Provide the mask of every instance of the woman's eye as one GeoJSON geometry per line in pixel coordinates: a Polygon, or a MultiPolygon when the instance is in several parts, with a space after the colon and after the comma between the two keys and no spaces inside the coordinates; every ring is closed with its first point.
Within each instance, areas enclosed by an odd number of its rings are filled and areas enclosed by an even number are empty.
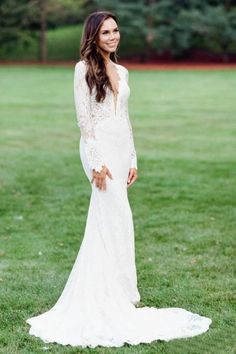
{"type": "MultiPolygon", "coordinates": [[[[105,31],[101,33],[104,35],[109,34],[109,31],[105,31]]],[[[119,29],[116,29],[112,32],[119,32],[119,29]]]]}

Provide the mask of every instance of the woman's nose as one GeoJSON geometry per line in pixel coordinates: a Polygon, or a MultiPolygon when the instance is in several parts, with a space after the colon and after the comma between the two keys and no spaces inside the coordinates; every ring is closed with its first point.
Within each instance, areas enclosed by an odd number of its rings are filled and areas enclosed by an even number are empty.
{"type": "Polygon", "coordinates": [[[109,36],[111,41],[113,39],[115,38],[115,34],[113,32],[109,34],[111,35],[109,36]]]}

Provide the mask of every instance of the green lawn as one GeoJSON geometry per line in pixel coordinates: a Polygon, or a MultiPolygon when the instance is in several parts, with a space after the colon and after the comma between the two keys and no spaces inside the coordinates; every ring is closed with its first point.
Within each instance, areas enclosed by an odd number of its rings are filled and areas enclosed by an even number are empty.
{"type": "Polygon", "coordinates": [[[82,169],[79,157],[79,130],[76,125],[72,88],[73,68],[47,67],[0,67],[1,86],[0,105],[1,118],[0,153],[0,210],[1,214],[0,245],[0,352],[5,354],[30,354],[48,352],[57,354],[61,353],[178,354],[234,354],[235,294],[234,260],[236,220],[235,164],[236,148],[236,92],[235,88],[236,71],[152,71],[146,72],[130,71],[130,115],[133,125],[139,165],[139,180],[128,190],[134,218],[136,237],[136,257],[139,286],[143,304],[159,307],[182,307],[212,318],[213,322],[208,332],[200,336],[166,342],[157,341],[150,344],[109,349],[103,348],[84,350],[52,344],[45,345],[40,339],[28,335],[29,326],[25,322],[27,317],[43,312],[54,304],[61,292],[75,260],[83,235],[90,195],[90,187],[82,169]]]}

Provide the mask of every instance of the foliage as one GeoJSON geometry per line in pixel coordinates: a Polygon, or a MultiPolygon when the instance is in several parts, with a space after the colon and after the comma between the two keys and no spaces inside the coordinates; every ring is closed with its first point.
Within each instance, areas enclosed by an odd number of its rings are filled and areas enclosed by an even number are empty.
{"type": "Polygon", "coordinates": [[[120,49],[120,57],[140,56],[144,61],[166,53],[174,58],[183,58],[190,55],[193,50],[202,50],[217,54],[227,61],[230,54],[236,54],[236,0],[227,0],[223,2],[219,0],[138,0],[119,0],[113,1],[107,0],[22,0],[19,4],[18,0],[2,0],[0,8],[1,25],[0,32],[2,58],[13,57],[17,47],[27,52],[39,38],[40,21],[42,20],[39,5],[42,1],[46,4],[45,17],[48,30],[67,26],[82,24],[87,14],[97,10],[111,10],[118,16],[122,39],[120,49]]]}
{"type": "Polygon", "coordinates": [[[226,55],[231,52],[236,54],[236,6],[231,8],[227,7],[220,1],[212,1],[192,0],[188,1],[166,0],[151,0],[147,1],[143,0],[125,2],[121,0],[114,2],[107,0],[95,0],[96,4],[99,9],[109,9],[118,15],[124,35],[124,44],[125,50],[129,52],[129,45],[138,38],[138,46],[134,46],[137,53],[142,47],[142,52],[161,53],[168,51],[175,57],[180,56],[193,49],[204,49],[213,52],[226,55]]]}
{"type": "MultiPolygon", "coordinates": [[[[36,39],[39,40],[39,33],[41,17],[40,8],[41,0],[22,0],[20,3],[16,0],[1,0],[0,11],[1,22],[0,35],[0,40],[2,47],[2,52],[10,55],[15,52],[16,46],[23,49],[27,50],[30,46],[33,46],[36,39]]],[[[84,13],[82,9],[86,2],[86,0],[44,0],[46,7],[46,22],[48,28],[53,28],[65,25],[66,24],[74,24],[82,20],[84,13]]]]}
{"type": "Polygon", "coordinates": [[[60,27],[56,29],[48,31],[48,59],[51,60],[58,60],[58,59],[66,61],[74,60],[75,61],[79,59],[80,40],[82,35],[82,25],[75,25],[71,26],[60,27]]]}
{"type": "MultiPolygon", "coordinates": [[[[79,50],[80,42],[82,31],[82,25],[73,25],[71,26],[60,27],[53,29],[49,29],[47,32],[48,56],[48,60],[71,61],[71,60],[76,61],[79,57],[79,50]]],[[[31,37],[30,45],[26,46],[19,42],[18,45],[9,52],[5,46],[0,47],[0,60],[17,60],[21,61],[26,60],[37,60],[39,49],[39,44],[37,38],[31,37]]]]}
{"type": "Polygon", "coordinates": [[[26,0],[22,0],[20,3],[16,0],[2,0],[0,4],[0,15],[1,21],[0,34],[0,38],[1,46],[5,46],[6,50],[9,51],[14,50],[16,43],[25,46],[31,45],[32,37],[37,34],[30,30],[31,24],[30,17],[33,15],[30,15],[31,10],[33,14],[34,6],[29,6],[29,2],[26,0]]]}

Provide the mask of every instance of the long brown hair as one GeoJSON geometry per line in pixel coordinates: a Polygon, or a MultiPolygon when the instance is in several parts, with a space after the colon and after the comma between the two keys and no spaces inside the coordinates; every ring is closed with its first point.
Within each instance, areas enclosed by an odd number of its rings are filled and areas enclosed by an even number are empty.
{"type": "MultiPolygon", "coordinates": [[[[104,100],[106,95],[106,88],[110,88],[112,91],[112,87],[108,76],[106,72],[105,63],[103,57],[99,51],[98,52],[97,43],[100,29],[105,20],[112,17],[117,24],[117,17],[112,13],[107,11],[98,11],[90,14],[86,19],[84,24],[83,33],[81,41],[80,52],[80,59],[85,61],[87,65],[86,81],[89,87],[91,93],[94,86],[96,87],[96,101],[100,102],[104,100]]],[[[117,56],[116,51],[110,54],[110,59],[117,63],[117,56]]]]}

